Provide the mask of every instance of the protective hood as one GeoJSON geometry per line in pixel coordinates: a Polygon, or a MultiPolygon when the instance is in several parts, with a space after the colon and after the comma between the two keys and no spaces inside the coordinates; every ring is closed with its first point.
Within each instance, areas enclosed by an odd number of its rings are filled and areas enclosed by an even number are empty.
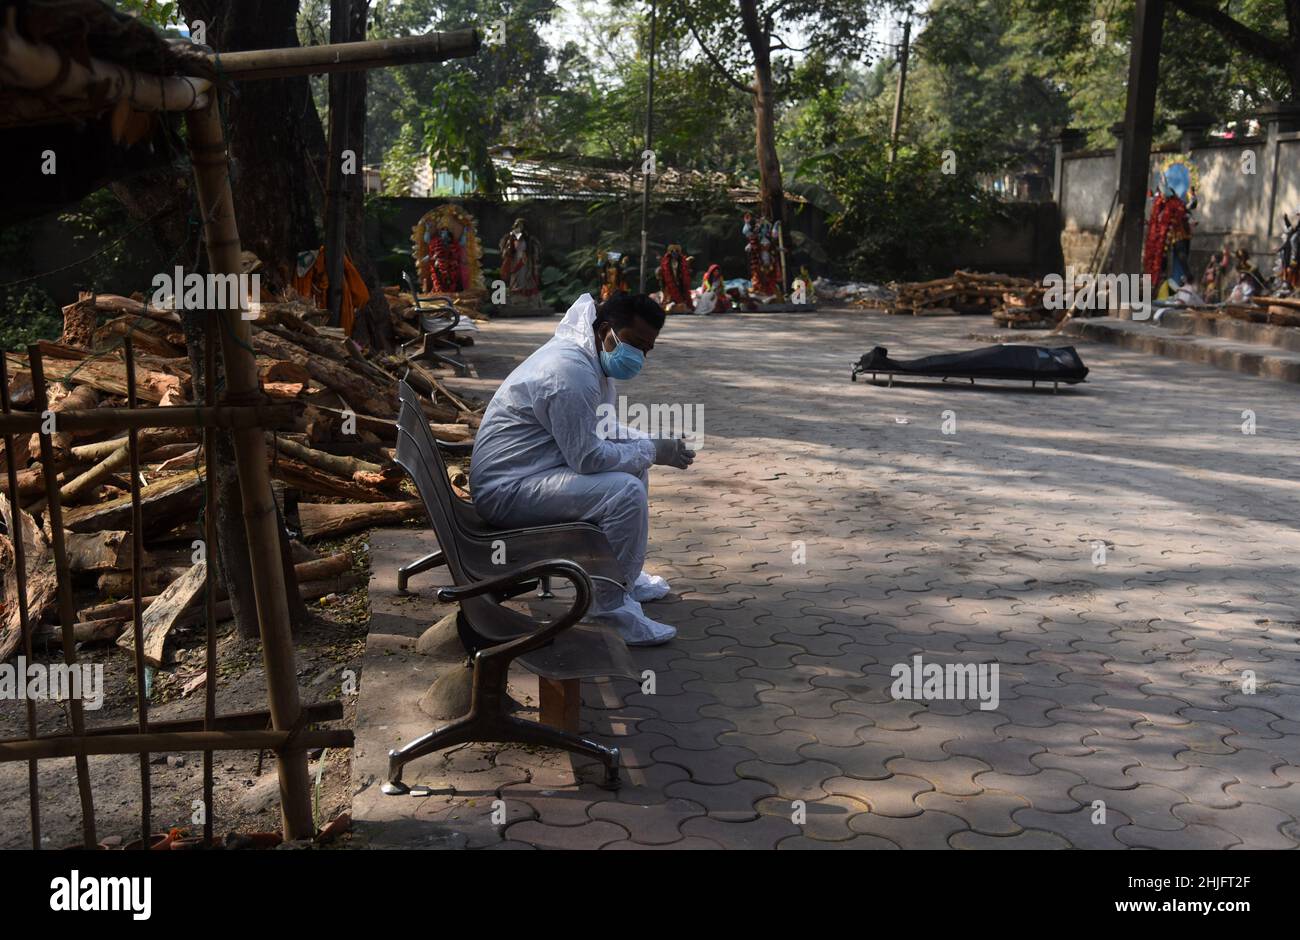
{"type": "Polygon", "coordinates": [[[590,293],[583,293],[570,307],[558,325],[554,334],[555,338],[575,344],[589,354],[593,359],[597,359],[597,351],[593,328],[596,317],[596,304],[590,293]]]}

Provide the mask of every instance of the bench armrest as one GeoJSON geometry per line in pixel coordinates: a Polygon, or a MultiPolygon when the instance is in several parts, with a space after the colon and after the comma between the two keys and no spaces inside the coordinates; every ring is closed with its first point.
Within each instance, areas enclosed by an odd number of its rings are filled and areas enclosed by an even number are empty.
{"type": "Polygon", "coordinates": [[[445,602],[455,602],[489,593],[506,593],[509,588],[522,582],[544,576],[558,576],[570,582],[575,588],[575,598],[570,608],[557,619],[542,624],[538,630],[479,652],[478,656],[486,658],[503,658],[508,661],[547,644],[557,635],[575,624],[586,614],[592,600],[593,590],[590,578],[584,570],[574,562],[562,559],[554,559],[532,563],[499,576],[468,585],[442,588],[437,591],[438,600],[445,602]]]}

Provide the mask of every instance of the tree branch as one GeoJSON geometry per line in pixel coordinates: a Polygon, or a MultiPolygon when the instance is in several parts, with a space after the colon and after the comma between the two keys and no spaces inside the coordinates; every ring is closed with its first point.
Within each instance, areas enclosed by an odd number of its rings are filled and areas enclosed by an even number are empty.
{"type": "Polygon", "coordinates": [[[714,54],[703,42],[692,23],[688,21],[687,26],[692,36],[716,71],[732,86],[748,94],[754,94],[754,88],[750,85],[746,85],[734,77],[714,54]]]}
{"type": "Polygon", "coordinates": [[[810,46],[800,47],[796,47],[789,45],[780,35],[772,34],[777,41],[769,47],[773,51],[786,50],[796,52],[807,52],[810,46]]]}
{"type": "Polygon", "coordinates": [[[1233,45],[1248,55],[1261,58],[1285,69],[1290,59],[1288,45],[1263,34],[1247,26],[1216,7],[1208,0],[1171,0],[1172,5],[1187,15],[1200,21],[1216,30],[1233,45]]]}

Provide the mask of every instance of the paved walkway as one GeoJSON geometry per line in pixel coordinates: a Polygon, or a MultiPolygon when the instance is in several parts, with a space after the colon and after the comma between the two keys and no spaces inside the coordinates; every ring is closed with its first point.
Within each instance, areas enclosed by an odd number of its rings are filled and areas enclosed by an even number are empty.
{"type": "MultiPolygon", "coordinates": [[[[1300,550],[1300,388],[1092,344],[1079,347],[1093,373],[1088,384],[1059,394],[931,383],[876,387],[848,382],[851,362],[876,343],[902,358],[981,345],[965,338],[986,320],[835,314],[671,318],[643,376],[625,388],[638,401],[704,405],[705,446],[691,471],[653,470],[650,569],[670,578],[676,594],[648,609],[681,631],[672,645],[635,654],[655,679],[654,695],[621,681],[584,688],[587,729],[624,749],[627,784],[615,794],[598,788],[566,756],[493,746],[471,746],[412,765],[406,780],[436,788],[427,798],[379,796],[384,750],[397,739],[398,714],[376,669],[419,694],[430,677],[378,621],[362,679],[356,818],[374,844],[634,848],[1295,847],[1300,841],[1300,619],[1296,601],[1300,550]],[[997,707],[966,697],[894,699],[892,667],[921,664],[997,666],[997,707]],[[1243,410],[1253,410],[1257,434],[1242,434],[1243,410]]],[[[484,366],[521,359],[554,329],[550,321],[493,322],[478,351],[484,366]]],[[[440,615],[425,597],[404,609],[423,627],[440,615]]],[[[401,558],[408,533],[380,533],[374,544],[401,558]]],[[[391,603],[391,574],[371,588],[376,605],[391,603]]]]}

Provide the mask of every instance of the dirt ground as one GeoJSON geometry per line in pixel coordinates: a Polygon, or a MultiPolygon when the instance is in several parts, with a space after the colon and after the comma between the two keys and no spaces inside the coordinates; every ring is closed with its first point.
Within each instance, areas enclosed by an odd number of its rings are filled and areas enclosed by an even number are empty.
{"type": "MultiPolygon", "coordinates": [[[[318,727],[353,727],[355,696],[343,692],[345,681],[355,690],[367,630],[369,602],[364,584],[348,593],[307,600],[309,621],[296,636],[298,675],[304,704],[344,700],[344,718],[318,727]]],[[[214,831],[219,835],[280,830],[278,789],[274,754],[227,750],[214,754],[214,831]]],[[[204,687],[195,681],[204,672],[205,634],[202,625],[174,630],[167,643],[169,662],[153,674],[149,711],[151,721],[203,716],[204,687]]],[[[140,836],[140,769],[137,755],[90,757],[90,772],[99,840],[125,843],[140,836]]],[[[175,827],[200,836],[203,828],[192,821],[203,795],[203,754],[151,754],[153,832],[166,832],[175,827]]],[[[259,643],[239,638],[231,621],[219,625],[218,714],[268,708],[259,643]]],[[[39,777],[42,848],[57,848],[80,844],[81,812],[73,759],[41,760],[39,777]]],[[[81,648],[78,660],[104,667],[103,707],[86,713],[87,728],[136,722],[137,718],[133,656],[112,644],[100,644],[81,648]]],[[[311,752],[314,810],[318,827],[350,810],[351,756],[347,750],[311,752]]],[[[19,849],[32,847],[26,763],[0,763],[0,849],[19,849]]],[[[312,546],[323,554],[350,551],[356,572],[368,574],[368,545],[363,534],[333,543],[312,546]]],[[[25,704],[6,700],[0,708],[0,739],[26,736],[25,704]]],[[[39,729],[44,735],[69,728],[63,706],[45,701],[37,709],[39,729]]],[[[62,662],[60,649],[36,650],[39,662],[62,662]]],[[[347,835],[333,844],[347,844],[347,835]]]]}

